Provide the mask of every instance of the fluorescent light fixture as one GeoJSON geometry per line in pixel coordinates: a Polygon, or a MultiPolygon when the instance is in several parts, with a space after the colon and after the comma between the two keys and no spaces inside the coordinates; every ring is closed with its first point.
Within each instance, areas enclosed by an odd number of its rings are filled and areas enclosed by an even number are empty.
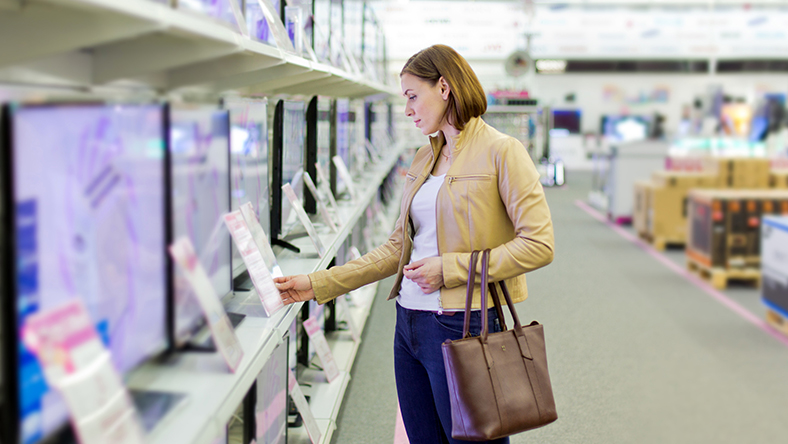
{"type": "Polygon", "coordinates": [[[536,61],[536,68],[539,73],[547,74],[558,73],[564,73],[566,69],[567,65],[567,60],[556,60],[542,59],[536,61]]]}

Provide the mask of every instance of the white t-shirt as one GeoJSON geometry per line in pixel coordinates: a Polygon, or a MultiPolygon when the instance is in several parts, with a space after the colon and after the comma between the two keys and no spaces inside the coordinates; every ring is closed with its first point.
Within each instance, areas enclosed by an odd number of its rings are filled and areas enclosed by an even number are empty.
{"type": "MultiPolygon", "coordinates": [[[[410,215],[413,222],[415,233],[412,252],[410,259],[411,263],[424,258],[439,256],[437,241],[437,223],[436,218],[437,194],[444,181],[445,174],[438,176],[430,176],[417,192],[413,199],[410,210],[410,215]]],[[[403,307],[408,309],[419,310],[437,311],[441,309],[440,304],[440,290],[436,291],[430,294],[425,294],[417,284],[407,278],[403,278],[397,301],[403,307]]]]}

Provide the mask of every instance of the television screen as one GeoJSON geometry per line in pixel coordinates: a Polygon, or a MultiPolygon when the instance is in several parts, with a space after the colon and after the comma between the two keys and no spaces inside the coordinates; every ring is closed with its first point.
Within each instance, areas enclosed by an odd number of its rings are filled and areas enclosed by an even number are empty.
{"type": "MultiPolygon", "coordinates": [[[[302,178],[305,162],[305,138],[306,126],[304,102],[298,101],[285,101],[283,119],[283,142],[282,185],[290,183],[294,190],[297,197],[303,202],[303,191],[304,187],[302,178]]],[[[284,198],[282,202],[282,235],[287,234],[287,229],[295,223],[296,216],[288,199],[284,198]]]]}
{"type": "MultiPolygon", "coordinates": [[[[189,237],[202,264],[210,278],[217,296],[221,298],[231,291],[232,285],[230,234],[223,224],[222,216],[230,210],[230,128],[228,111],[208,106],[191,108],[181,107],[172,107],[170,119],[171,216],[173,241],[183,236],[189,237]]],[[[177,345],[181,345],[187,341],[195,330],[203,324],[203,315],[197,300],[180,270],[176,266],[174,288],[174,337],[177,345]]]]}
{"type": "Polygon", "coordinates": [[[317,103],[317,161],[320,165],[323,171],[328,171],[331,163],[331,128],[332,124],[331,115],[331,99],[320,97],[317,103]]]}
{"type": "MultiPolygon", "coordinates": [[[[330,0],[331,6],[330,32],[329,35],[330,57],[331,63],[335,66],[342,66],[341,54],[342,46],[345,40],[344,37],[344,29],[343,25],[344,21],[344,0],[330,0]]],[[[350,70],[349,66],[346,70],[350,70]]]]}
{"type": "Polygon", "coordinates": [[[577,110],[552,110],[553,118],[553,129],[565,130],[572,134],[579,134],[581,131],[581,111],[577,110]]]}
{"type": "MultiPolygon", "coordinates": [[[[352,167],[351,156],[351,149],[350,103],[349,99],[336,99],[336,113],[335,117],[336,131],[336,155],[342,158],[348,168],[352,167]]],[[[332,191],[337,196],[339,191],[336,171],[333,162],[330,164],[332,191]]]]}
{"type": "MultiPolygon", "coordinates": [[[[251,202],[262,226],[266,233],[270,232],[269,204],[268,145],[267,102],[261,99],[247,99],[229,98],[224,100],[224,108],[230,112],[230,140],[231,210],[238,210],[243,203],[251,202]]],[[[232,247],[232,260],[233,276],[237,277],[246,269],[239,251],[233,242],[232,247]]]]}
{"type": "MultiPolygon", "coordinates": [[[[31,314],[58,306],[73,298],[81,298],[90,313],[100,336],[111,353],[114,365],[121,372],[126,372],[167,347],[167,282],[165,191],[165,154],[163,109],[159,106],[54,105],[50,106],[14,107],[11,111],[11,139],[13,179],[13,216],[16,314],[20,327],[31,314]]],[[[60,429],[67,421],[66,406],[58,394],[47,386],[37,359],[17,338],[18,352],[18,397],[21,443],[33,443],[60,429]]]]}
{"type": "Polygon", "coordinates": [[[633,115],[625,116],[614,116],[608,115],[602,117],[601,130],[601,134],[611,139],[619,141],[630,141],[643,140],[649,137],[650,119],[646,117],[633,115]]]}
{"type": "Polygon", "coordinates": [[[331,0],[313,0],[313,49],[317,57],[319,62],[328,62],[330,58],[330,44],[329,44],[331,28],[331,0]]]}

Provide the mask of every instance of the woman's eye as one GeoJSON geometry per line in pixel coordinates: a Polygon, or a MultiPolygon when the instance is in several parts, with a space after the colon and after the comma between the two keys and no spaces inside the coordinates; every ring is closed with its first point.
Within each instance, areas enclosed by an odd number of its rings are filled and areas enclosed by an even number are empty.
{"type": "Polygon", "coordinates": [[[416,96],[409,96],[410,101],[411,100],[415,100],[416,96]]]}

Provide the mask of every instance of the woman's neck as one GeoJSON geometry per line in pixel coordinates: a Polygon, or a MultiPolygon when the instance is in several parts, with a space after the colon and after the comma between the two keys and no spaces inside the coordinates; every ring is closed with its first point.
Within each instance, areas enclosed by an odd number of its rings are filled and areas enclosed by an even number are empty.
{"type": "Polygon", "coordinates": [[[455,147],[456,143],[456,138],[461,132],[455,128],[447,123],[441,130],[444,136],[445,142],[450,152],[452,152],[455,147]]]}

